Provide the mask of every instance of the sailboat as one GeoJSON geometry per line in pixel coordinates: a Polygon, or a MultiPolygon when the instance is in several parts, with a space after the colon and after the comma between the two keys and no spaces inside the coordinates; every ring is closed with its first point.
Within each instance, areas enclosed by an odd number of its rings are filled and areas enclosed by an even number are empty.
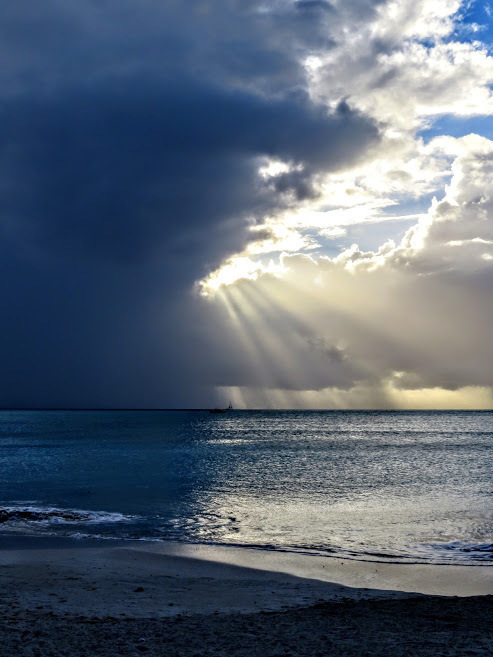
{"type": "Polygon", "coordinates": [[[232,404],[230,400],[229,406],[227,408],[223,409],[217,408],[211,409],[208,411],[212,414],[222,414],[226,413],[230,410],[233,410],[232,404]]]}

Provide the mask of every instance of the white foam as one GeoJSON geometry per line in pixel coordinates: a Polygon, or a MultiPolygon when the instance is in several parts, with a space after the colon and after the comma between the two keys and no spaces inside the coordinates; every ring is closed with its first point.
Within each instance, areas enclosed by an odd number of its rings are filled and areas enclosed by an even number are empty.
{"type": "Polygon", "coordinates": [[[10,516],[1,524],[42,524],[46,525],[59,524],[76,524],[81,523],[93,525],[100,524],[123,522],[131,520],[133,517],[117,512],[100,511],[64,508],[33,505],[17,505],[15,506],[8,506],[0,508],[0,513],[4,512],[10,516]],[[23,513],[32,514],[32,517],[28,517],[16,516],[16,514],[25,514],[23,513]]]}

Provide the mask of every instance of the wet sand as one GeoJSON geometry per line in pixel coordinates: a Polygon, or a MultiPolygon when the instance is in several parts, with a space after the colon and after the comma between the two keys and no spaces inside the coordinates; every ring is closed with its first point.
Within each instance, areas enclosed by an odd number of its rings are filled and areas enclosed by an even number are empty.
{"type": "Polygon", "coordinates": [[[203,655],[446,655],[492,655],[493,569],[487,566],[469,567],[401,565],[363,562],[251,550],[142,542],[124,543],[0,537],[0,607],[1,615],[0,656],[50,656],[179,655],[185,657],[203,655]]]}

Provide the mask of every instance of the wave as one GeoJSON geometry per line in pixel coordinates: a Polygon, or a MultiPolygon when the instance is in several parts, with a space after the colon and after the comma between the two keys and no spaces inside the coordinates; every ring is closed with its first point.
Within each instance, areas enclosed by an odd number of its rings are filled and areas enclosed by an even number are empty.
{"type": "Polygon", "coordinates": [[[130,517],[117,512],[97,511],[51,507],[29,506],[10,506],[0,508],[0,524],[6,524],[10,528],[15,525],[38,524],[46,525],[61,524],[88,524],[90,525],[123,522],[128,521],[130,517]]]}
{"type": "Polygon", "coordinates": [[[455,561],[468,560],[493,561],[493,543],[468,543],[461,541],[455,541],[447,543],[439,543],[429,544],[423,547],[429,548],[432,553],[445,559],[450,559],[455,561]]]}
{"type": "MultiPolygon", "coordinates": [[[[0,508],[0,533],[59,535],[81,538],[175,542],[297,553],[322,557],[372,562],[447,565],[471,565],[484,566],[493,565],[493,543],[454,541],[446,543],[434,542],[402,545],[397,549],[382,545],[287,544],[256,543],[239,540],[216,541],[207,531],[203,533],[190,531],[190,518],[165,523],[162,518],[149,518],[115,512],[53,507],[23,501],[0,508]]],[[[227,526],[230,533],[234,530],[237,519],[232,516],[223,517],[213,514],[202,514],[219,526],[227,526]]]]}

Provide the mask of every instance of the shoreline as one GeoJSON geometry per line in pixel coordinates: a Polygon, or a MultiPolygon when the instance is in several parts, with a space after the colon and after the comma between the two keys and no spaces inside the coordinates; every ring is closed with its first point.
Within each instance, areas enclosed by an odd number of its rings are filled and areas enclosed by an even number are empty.
{"type": "Polygon", "coordinates": [[[241,553],[250,553],[282,555],[293,555],[295,559],[332,559],[336,561],[403,566],[444,567],[488,568],[493,567],[493,559],[476,559],[468,562],[464,560],[450,561],[429,561],[406,555],[395,555],[394,560],[391,555],[386,554],[345,552],[314,550],[299,548],[281,547],[234,543],[223,543],[171,540],[154,537],[130,538],[107,535],[40,533],[0,533],[0,551],[16,549],[31,549],[91,547],[100,546],[115,547],[162,546],[159,551],[165,553],[171,551],[192,549],[200,553],[233,553],[237,550],[241,553]],[[364,555],[371,557],[366,559],[364,555]]]}
{"type": "Polygon", "coordinates": [[[323,602],[338,602],[342,600],[397,599],[419,595],[470,597],[493,595],[493,569],[489,567],[368,562],[294,553],[242,548],[159,542],[104,540],[0,535],[0,589],[4,600],[25,609],[40,607],[49,612],[93,615],[98,616],[123,614],[143,617],[206,613],[210,611],[249,613],[261,610],[271,612],[294,607],[306,607],[323,602]]]}
{"type": "Polygon", "coordinates": [[[257,550],[190,545],[135,542],[108,546],[105,541],[67,539],[0,536],[0,654],[19,657],[110,657],[118,656],[179,657],[307,657],[430,656],[489,655],[493,638],[493,569],[464,566],[420,566],[353,562],[319,557],[257,550]]]}

